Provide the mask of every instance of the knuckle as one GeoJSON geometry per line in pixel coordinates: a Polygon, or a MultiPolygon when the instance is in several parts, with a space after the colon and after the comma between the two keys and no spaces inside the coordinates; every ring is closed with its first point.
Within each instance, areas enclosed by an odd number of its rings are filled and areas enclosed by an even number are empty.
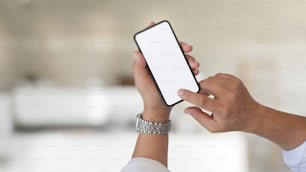
{"type": "Polygon", "coordinates": [[[222,73],[218,73],[214,76],[217,77],[228,78],[232,76],[230,74],[222,73]]]}
{"type": "Polygon", "coordinates": [[[198,83],[201,85],[206,81],[204,80],[203,80],[198,83]]]}
{"type": "Polygon", "coordinates": [[[204,88],[210,88],[211,84],[211,80],[210,79],[214,77],[209,77],[209,78],[200,82],[200,86],[204,88]]]}
{"type": "Polygon", "coordinates": [[[220,73],[218,73],[214,75],[216,76],[214,77],[220,77],[224,74],[220,73]]]}
{"type": "Polygon", "coordinates": [[[231,85],[230,83],[230,87],[231,93],[235,93],[241,89],[243,85],[241,80],[237,78],[233,80],[232,83],[231,85]]]}
{"type": "Polygon", "coordinates": [[[199,82],[199,84],[202,88],[205,84],[206,80],[203,80],[199,82]]]}
{"type": "Polygon", "coordinates": [[[186,54],[187,59],[190,61],[194,61],[194,57],[188,54],[186,54]]]}

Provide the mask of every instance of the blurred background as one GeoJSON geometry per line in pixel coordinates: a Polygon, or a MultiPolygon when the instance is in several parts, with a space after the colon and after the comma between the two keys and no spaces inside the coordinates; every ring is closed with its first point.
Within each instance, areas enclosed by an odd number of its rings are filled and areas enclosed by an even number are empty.
{"type": "MultiPolygon", "coordinates": [[[[201,64],[199,80],[219,72],[231,73],[242,79],[255,99],[263,104],[288,112],[305,115],[306,75],[306,0],[202,0],[184,1],[164,0],[146,1],[132,0],[126,1],[107,0],[0,0],[0,172],[57,172],[61,171],[72,172],[90,171],[95,172],[109,172],[118,171],[129,161],[137,135],[134,129],[135,115],[142,110],[142,101],[133,85],[132,65],[133,61],[132,53],[136,47],[133,41],[133,34],[142,29],[151,21],[166,19],[171,22],[178,37],[194,46],[193,54],[201,64]]],[[[182,103],[174,107],[172,115],[173,128],[170,138],[169,166],[172,171],[196,171],[269,172],[273,171],[284,172],[289,171],[283,162],[280,149],[267,140],[253,135],[236,132],[219,134],[210,134],[189,117],[183,114],[183,110],[188,104],[182,103]]]]}

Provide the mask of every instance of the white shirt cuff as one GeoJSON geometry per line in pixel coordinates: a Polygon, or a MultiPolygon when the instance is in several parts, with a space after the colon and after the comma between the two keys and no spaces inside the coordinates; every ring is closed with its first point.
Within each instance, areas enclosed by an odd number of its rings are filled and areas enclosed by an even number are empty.
{"type": "Polygon", "coordinates": [[[121,172],[157,172],[171,172],[167,169],[168,168],[159,162],[151,159],[139,157],[135,158],[132,158],[125,167],[121,169],[121,172]]]}
{"type": "Polygon", "coordinates": [[[290,168],[292,172],[306,172],[306,140],[304,143],[297,147],[292,150],[288,151],[282,151],[284,160],[287,166],[290,168]]]}

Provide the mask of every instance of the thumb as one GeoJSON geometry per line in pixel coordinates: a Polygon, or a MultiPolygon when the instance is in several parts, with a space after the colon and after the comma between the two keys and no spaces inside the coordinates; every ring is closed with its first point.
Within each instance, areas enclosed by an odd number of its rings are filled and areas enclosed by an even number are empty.
{"type": "Polygon", "coordinates": [[[134,62],[133,66],[134,74],[141,74],[145,72],[142,72],[146,70],[146,64],[144,58],[140,52],[138,51],[134,51],[134,62]]]}
{"type": "Polygon", "coordinates": [[[143,56],[139,51],[135,50],[134,53],[134,61],[139,63],[140,64],[144,65],[143,67],[145,67],[145,63],[144,57],[143,56]]]}
{"type": "Polygon", "coordinates": [[[144,58],[142,54],[138,51],[135,51],[134,54],[134,60],[133,67],[134,77],[135,81],[138,86],[142,85],[148,82],[148,79],[150,79],[150,77],[146,67],[146,63],[144,58]]]}

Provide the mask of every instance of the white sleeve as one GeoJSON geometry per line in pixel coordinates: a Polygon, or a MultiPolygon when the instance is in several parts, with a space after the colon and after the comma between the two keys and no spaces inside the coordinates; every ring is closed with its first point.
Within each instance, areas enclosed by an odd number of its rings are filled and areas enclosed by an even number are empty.
{"type": "Polygon", "coordinates": [[[292,150],[288,151],[282,151],[283,153],[284,160],[285,162],[292,172],[306,172],[306,140],[303,144],[292,150]]]}
{"type": "Polygon", "coordinates": [[[126,166],[121,169],[121,172],[157,172],[170,172],[167,168],[166,166],[165,166],[159,162],[151,159],[138,157],[130,160],[126,166]]]}

